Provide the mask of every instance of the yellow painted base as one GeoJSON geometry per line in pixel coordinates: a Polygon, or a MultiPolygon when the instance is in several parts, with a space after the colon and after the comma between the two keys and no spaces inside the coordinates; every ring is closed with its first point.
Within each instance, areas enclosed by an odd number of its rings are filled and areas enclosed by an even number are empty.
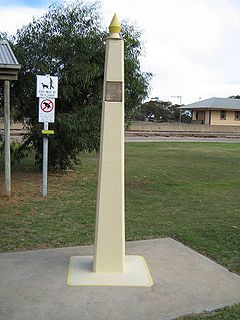
{"type": "Polygon", "coordinates": [[[130,286],[149,287],[153,285],[152,278],[145,260],[142,256],[127,255],[125,258],[126,272],[124,273],[97,273],[93,272],[93,256],[74,256],[70,258],[70,262],[67,282],[69,286],[130,286]]]}

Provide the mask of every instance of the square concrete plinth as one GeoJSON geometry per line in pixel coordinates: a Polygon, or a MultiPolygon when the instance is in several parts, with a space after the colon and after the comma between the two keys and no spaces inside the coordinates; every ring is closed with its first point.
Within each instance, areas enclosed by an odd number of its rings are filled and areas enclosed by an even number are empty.
{"type": "Polygon", "coordinates": [[[89,286],[71,287],[67,285],[69,262],[71,256],[80,256],[93,255],[93,246],[38,250],[25,252],[7,253],[0,254],[0,319],[9,320],[99,320],[113,319],[118,320],[170,320],[182,316],[206,311],[210,311],[240,302],[240,276],[230,272],[225,268],[173,239],[162,239],[131,242],[126,243],[126,251],[128,255],[140,255],[144,257],[151,273],[154,284],[150,287],[139,287],[89,286]]]}
{"type": "Polygon", "coordinates": [[[153,284],[152,280],[151,275],[148,268],[144,258],[140,256],[129,255],[125,257],[125,267],[126,269],[124,273],[99,273],[93,272],[93,256],[75,256],[71,257],[69,268],[68,279],[68,285],[73,286],[135,286],[148,287],[153,284]]]}

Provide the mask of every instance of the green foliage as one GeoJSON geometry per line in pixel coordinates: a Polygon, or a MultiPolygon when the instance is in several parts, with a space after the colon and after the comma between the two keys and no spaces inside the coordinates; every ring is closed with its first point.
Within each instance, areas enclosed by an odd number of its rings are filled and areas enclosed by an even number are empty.
{"type": "Polygon", "coordinates": [[[135,114],[136,110],[141,104],[144,99],[148,96],[149,90],[149,86],[148,84],[152,76],[151,72],[146,72],[142,73],[140,68],[140,64],[139,57],[141,54],[143,49],[140,40],[141,32],[134,29],[134,27],[129,25],[125,22],[122,27],[122,33],[125,40],[125,79],[126,77],[125,86],[125,112],[126,118],[128,118],[135,114]]]}
{"type": "Polygon", "coordinates": [[[170,107],[172,106],[171,102],[167,102],[161,101],[157,99],[153,99],[143,104],[141,108],[141,113],[145,116],[149,116],[147,115],[152,114],[155,116],[155,120],[160,121],[169,121],[171,118],[172,113],[170,107]]]}
{"type": "Polygon", "coordinates": [[[230,96],[229,98],[236,99],[240,99],[240,95],[235,95],[237,96],[232,95],[234,96],[230,96]]]}
{"type": "MultiPolygon", "coordinates": [[[[14,166],[17,162],[19,165],[20,160],[24,158],[28,157],[30,150],[31,152],[32,146],[28,144],[26,147],[25,145],[15,141],[11,141],[10,146],[11,161],[11,165],[14,166]]],[[[4,136],[2,135],[0,135],[0,154],[3,154],[4,152],[4,147],[5,145],[4,140],[4,136]]]]}
{"type": "MultiPolygon", "coordinates": [[[[48,74],[59,77],[59,97],[56,101],[56,118],[55,123],[51,125],[56,134],[54,139],[49,142],[50,164],[56,167],[63,168],[71,166],[72,161],[76,161],[79,151],[89,151],[98,150],[99,146],[100,127],[105,49],[105,40],[107,36],[101,25],[101,18],[98,12],[99,8],[98,3],[88,4],[78,1],[71,4],[51,6],[46,14],[39,19],[35,19],[29,24],[18,31],[13,42],[15,53],[22,67],[19,79],[14,85],[13,91],[14,103],[14,113],[17,119],[27,118],[29,128],[24,144],[32,144],[35,150],[36,162],[41,165],[42,145],[41,133],[42,125],[38,123],[38,100],[36,96],[36,75],[48,74]]],[[[148,93],[148,82],[151,75],[141,72],[139,59],[141,52],[140,33],[135,31],[133,27],[124,23],[122,34],[125,40],[125,79],[126,87],[125,106],[127,115],[138,106],[148,93]]]]}
{"type": "MultiPolygon", "coordinates": [[[[153,119],[156,121],[168,122],[172,121],[179,122],[180,120],[180,116],[179,105],[172,105],[172,103],[168,101],[167,102],[159,100],[158,98],[154,98],[147,102],[146,102],[139,108],[137,117],[141,120],[145,120],[143,119],[147,117],[147,118],[151,119],[151,115],[154,115],[153,119]]],[[[189,122],[191,121],[191,117],[189,114],[182,111],[181,120],[183,122],[189,122]]]]}

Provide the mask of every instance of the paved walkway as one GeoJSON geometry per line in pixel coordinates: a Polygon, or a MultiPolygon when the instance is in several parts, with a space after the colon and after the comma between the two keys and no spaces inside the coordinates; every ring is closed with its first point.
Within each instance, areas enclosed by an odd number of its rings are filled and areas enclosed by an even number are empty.
{"type": "Polygon", "coordinates": [[[67,286],[67,276],[70,257],[74,255],[91,255],[93,250],[92,246],[75,247],[0,254],[0,319],[9,320],[102,320],[110,319],[119,320],[168,320],[189,314],[210,311],[240,302],[240,276],[231,273],[226,269],[169,237],[164,239],[130,242],[126,244],[127,254],[142,255],[146,260],[153,278],[154,285],[150,287],[71,287],[67,286]]]}

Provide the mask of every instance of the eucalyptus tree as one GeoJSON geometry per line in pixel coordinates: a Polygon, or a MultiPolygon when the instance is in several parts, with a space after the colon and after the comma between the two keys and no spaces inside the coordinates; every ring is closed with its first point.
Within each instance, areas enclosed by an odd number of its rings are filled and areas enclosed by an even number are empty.
{"type": "MultiPolygon", "coordinates": [[[[101,110],[104,66],[105,42],[107,35],[106,28],[102,26],[99,3],[90,4],[78,1],[71,4],[59,5],[52,5],[45,14],[17,31],[13,41],[14,51],[22,67],[18,82],[14,86],[14,113],[18,119],[26,119],[28,132],[19,151],[19,158],[31,147],[35,148],[36,162],[41,164],[42,144],[41,134],[42,124],[38,124],[38,100],[36,96],[36,74],[48,74],[59,77],[59,97],[56,101],[56,116],[55,123],[50,125],[55,132],[55,137],[49,143],[50,165],[61,168],[69,167],[78,157],[80,151],[97,151],[99,147],[101,110]]],[[[125,112],[129,115],[143,100],[147,96],[151,74],[142,72],[139,61],[142,50],[140,38],[141,33],[124,21],[121,35],[125,38],[125,81],[126,99],[125,112]]]]}

